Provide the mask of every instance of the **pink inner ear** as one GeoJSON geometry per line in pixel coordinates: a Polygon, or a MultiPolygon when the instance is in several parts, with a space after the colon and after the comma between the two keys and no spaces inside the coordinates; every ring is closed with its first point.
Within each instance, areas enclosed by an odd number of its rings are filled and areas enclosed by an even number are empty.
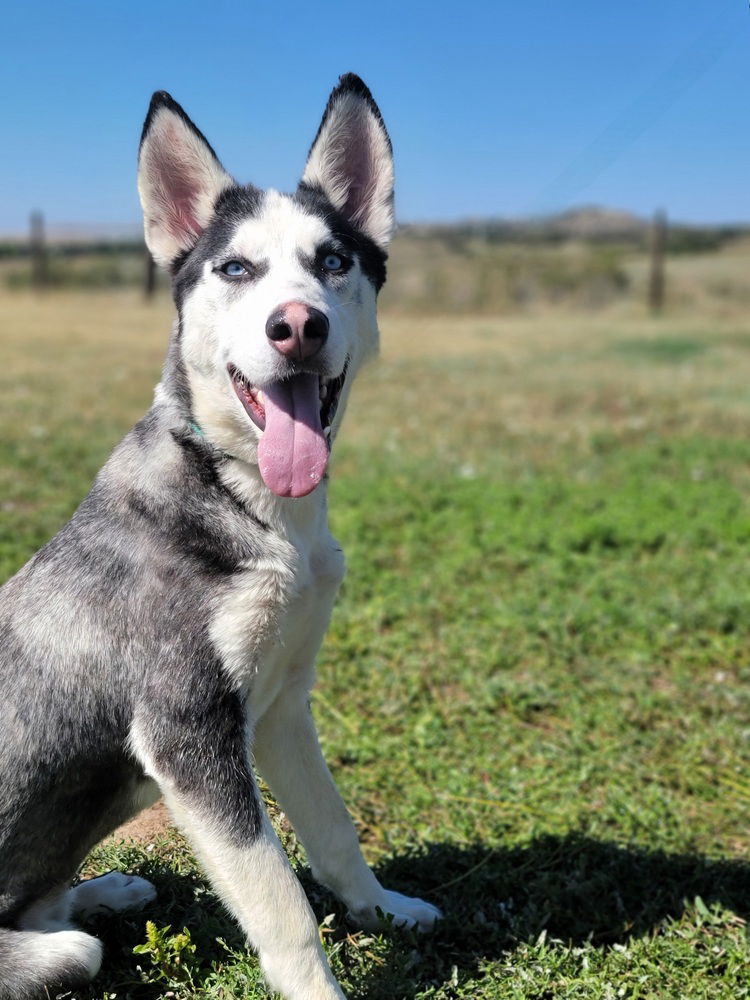
{"type": "Polygon", "coordinates": [[[366,120],[357,124],[356,129],[350,129],[344,138],[345,151],[339,173],[348,179],[349,185],[346,203],[343,210],[346,215],[357,218],[364,207],[372,184],[373,174],[372,154],[370,133],[366,120]]]}
{"type": "Polygon", "coordinates": [[[205,178],[197,164],[192,171],[188,157],[180,144],[180,138],[176,130],[171,129],[165,140],[154,152],[153,168],[155,176],[159,178],[158,197],[163,214],[162,221],[170,235],[183,244],[187,239],[191,242],[201,233],[203,228],[197,216],[196,207],[201,188],[201,183],[205,178]]]}

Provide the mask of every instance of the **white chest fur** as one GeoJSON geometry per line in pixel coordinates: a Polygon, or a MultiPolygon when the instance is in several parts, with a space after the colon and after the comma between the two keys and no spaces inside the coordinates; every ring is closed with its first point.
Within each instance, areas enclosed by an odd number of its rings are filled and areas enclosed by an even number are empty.
{"type": "Polygon", "coordinates": [[[300,500],[277,501],[263,514],[271,514],[263,541],[263,552],[236,575],[218,603],[211,623],[211,635],[225,668],[246,698],[248,716],[251,723],[257,722],[283,690],[299,684],[309,690],[314,681],[314,661],[329,621],[334,598],[345,573],[345,556],[327,527],[325,492],[325,487],[300,500]]]}

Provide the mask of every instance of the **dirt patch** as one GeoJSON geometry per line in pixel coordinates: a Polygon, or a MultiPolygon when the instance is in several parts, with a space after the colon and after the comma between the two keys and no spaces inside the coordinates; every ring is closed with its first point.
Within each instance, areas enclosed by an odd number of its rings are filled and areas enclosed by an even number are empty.
{"type": "Polygon", "coordinates": [[[115,830],[111,836],[116,840],[135,840],[141,843],[147,843],[152,842],[173,826],[169,812],[162,801],[158,801],[129,821],[115,830]]]}

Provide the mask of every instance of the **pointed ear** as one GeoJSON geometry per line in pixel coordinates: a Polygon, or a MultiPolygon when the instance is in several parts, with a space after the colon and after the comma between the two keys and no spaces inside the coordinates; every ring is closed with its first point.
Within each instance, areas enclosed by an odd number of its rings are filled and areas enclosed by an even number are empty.
{"type": "Polygon", "coordinates": [[[222,167],[209,143],[176,102],[166,92],[160,91],[153,95],[142,133],[139,156],[138,187],[143,210],[146,243],[157,264],[170,268],[180,255],[193,246],[213,215],[215,204],[220,193],[234,182],[222,167]]]}
{"type": "Polygon", "coordinates": [[[395,224],[393,193],[394,176],[391,144],[379,110],[365,84],[354,73],[343,75],[330,97],[317,135],[312,146],[302,180],[304,185],[320,188],[334,207],[371,238],[384,251],[391,238],[395,224]]]}

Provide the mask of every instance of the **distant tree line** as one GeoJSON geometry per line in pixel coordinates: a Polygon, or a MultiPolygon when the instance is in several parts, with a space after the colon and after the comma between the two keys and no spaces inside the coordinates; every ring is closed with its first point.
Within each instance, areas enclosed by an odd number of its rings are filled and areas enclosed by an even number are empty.
{"type": "MultiPolygon", "coordinates": [[[[634,250],[648,250],[650,236],[650,223],[634,218],[617,226],[617,222],[587,223],[568,216],[557,216],[538,220],[480,220],[446,224],[406,224],[399,229],[400,234],[416,239],[439,240],[449,250],[459,253],[478,241],[492,245],[515,244],[538,246],[556,246],[574,241],[595,245],[611,245],[634,250]]],[[[732,242],[750,235],[750,225],[735,224],[718,226],[671,223],[667,237],[666,250],[671,254],[710,252],[715,251],[732,242]]]]}
{"type": "MultiPolygon", "coordinates": [[[[145,252],[145,246],[142,240],[124,239],[115,239],[111,240],[100,238],[94,240],[58,241],[53,238],[48,238],[49,247],[56,257],[71,258],[89,256],[115,256],[123,254],[140,254],[145,252]]],[[[31,242],[19,240],[0,240],[0,260],[15,259],[28,259],[32,254],[31,242]]]]}

